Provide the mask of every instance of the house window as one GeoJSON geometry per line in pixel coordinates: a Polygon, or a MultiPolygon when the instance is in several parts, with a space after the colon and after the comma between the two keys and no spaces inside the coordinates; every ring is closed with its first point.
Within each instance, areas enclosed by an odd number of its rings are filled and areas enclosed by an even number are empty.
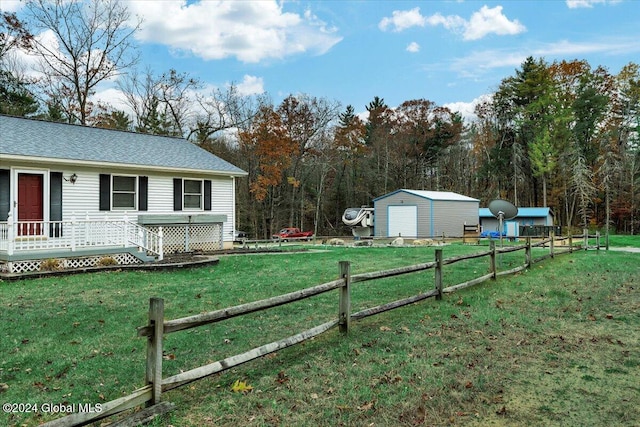
{"type": "Polygon", "coordinates": [[[130,176],[113,176],[112,191],[112,205],[113,209],[123,209],[136,210],[136,177],[130,176]]]}
{"type": "Polygon", "coordinates": [[[190,180],[184,179],[184,209],[202,209],[202,200],[203,196],[202,185],[202,180],[190,180]]]}

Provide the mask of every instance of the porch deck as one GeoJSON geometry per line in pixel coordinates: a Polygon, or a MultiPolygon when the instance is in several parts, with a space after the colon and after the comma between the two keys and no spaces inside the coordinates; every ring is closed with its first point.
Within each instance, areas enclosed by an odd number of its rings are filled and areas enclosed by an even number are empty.
{"type": "MultiPolygon", "coordinates": [[[[58,257],[66,258],[71,257],[76,258],[83,255],[111,254],[119,252],[134,254],[138,251],[141,255],[137,258],[163,260],[162,228],[156,233],[138,225],[125,220],[77,220],[73,219],[69,221],[14,221],[10,215],[7,222],[0,222],[0,260],[9,263],[24,260],[40,260],[58,257]]],[[[13,268],[10,263],[9,269],[13,268]]]]}

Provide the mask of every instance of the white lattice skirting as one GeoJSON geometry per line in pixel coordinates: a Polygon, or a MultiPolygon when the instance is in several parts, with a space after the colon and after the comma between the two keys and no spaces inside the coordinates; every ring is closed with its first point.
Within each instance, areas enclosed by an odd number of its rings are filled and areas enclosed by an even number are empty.
{"type": "MultiPolygon", "coordinates": [[[[223,228],[221,223],[214,223],[212,224],[192,224],[187,226],[183,225],[165,225],[162,227],[163,233],[163,250],[165,254],[199,251],[205,252],[219,250],[223,249],[223,228]]],[[[157,226],[146,226],[156,234],[159,230],[157,226]]]]}
{"type": "Polygon", "coordinates": [[[78,258],[56,258],[36,260],[26,260],[6,262],[0,263],[0,272],[7,273],[24,273],[40,271],[51,271],[113,265],[125,265],[142,263],[142,261],[129,253],[114,254],[98,256],[90,256],[78,258]]]}

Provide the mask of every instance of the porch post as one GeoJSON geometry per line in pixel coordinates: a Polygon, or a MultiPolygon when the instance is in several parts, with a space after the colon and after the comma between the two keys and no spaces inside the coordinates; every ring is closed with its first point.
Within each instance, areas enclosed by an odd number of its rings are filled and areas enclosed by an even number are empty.
{"type": "Polygon", "coordinates": [[[77,223],[76,219],[75,212],[72,212],[71,221],[71,250],[72,252],[76,250],[76,231],[77,223]]]}
{"type": "Polygon", "coordinates": [[[12,212],[11,211],[8,213],[7,222],[7,241],[8,239],[7,254],[9,255],[13,255],[14,249],[14,225],[12,212]]]}
{"type": "Polygon", "coordinates": [[[89,213],[87,210],[85,214],[84,231],[84,239],[85,245],[89,245],[93,244],[95,231],[94,230],[95,224],[93,227],[90,223],[90,218],[89,213]]]}
{"type": "Polygon", "coordinates": [[[123,225],[123,240],[122,245],[123,247],[127,247],[128,237],[128,215],[126,211],[124,213],[123,220],[124,224],[123,225]]]}
{"type": "Polygon", "coordinates": [[[161,261],[163,260],[163,256],[164,252],[163,247],[163,227],[159,225],[158,232],[158,246],[159,255],[158,260],[161,261]]]}

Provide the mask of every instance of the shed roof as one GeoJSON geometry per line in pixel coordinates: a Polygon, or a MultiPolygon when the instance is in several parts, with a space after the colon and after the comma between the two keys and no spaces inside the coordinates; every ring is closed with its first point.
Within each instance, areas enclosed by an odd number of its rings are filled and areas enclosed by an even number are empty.
{"type": "MultiPolygon", "coordinates": [[[[518,207],[518,213],[516,218],[533,217],[546,217],[549,215],[553,215],[553,213],[549,207],[518,207]]],[[[494,216],[488,208],[479,208],[479,218],[493,218],[494,216]]]]}
{"type": "Polygon", "coordinates": [[[390,196],[395,194],[399,192],[403,192],[407,193],[423,198],[431,200],[448,201],[452,201],[479,202],[479,200],[453,192],[441,191],[415,190],[405,189],[400,189],[395,191],[379,197],[373,200],[374,202],[379,200],[390,196]]]}
{"type": "Polygon", "coordinates": [[[44,160],[49,159],[77,162],[94,162],[146,168],[157,168],[180,169],[192,171],[240,176],[247,175],[243,170],[194,144],[182,138],[169,137],[90,127],[0,115],[0,155],[21,157],[44,160]]]}

